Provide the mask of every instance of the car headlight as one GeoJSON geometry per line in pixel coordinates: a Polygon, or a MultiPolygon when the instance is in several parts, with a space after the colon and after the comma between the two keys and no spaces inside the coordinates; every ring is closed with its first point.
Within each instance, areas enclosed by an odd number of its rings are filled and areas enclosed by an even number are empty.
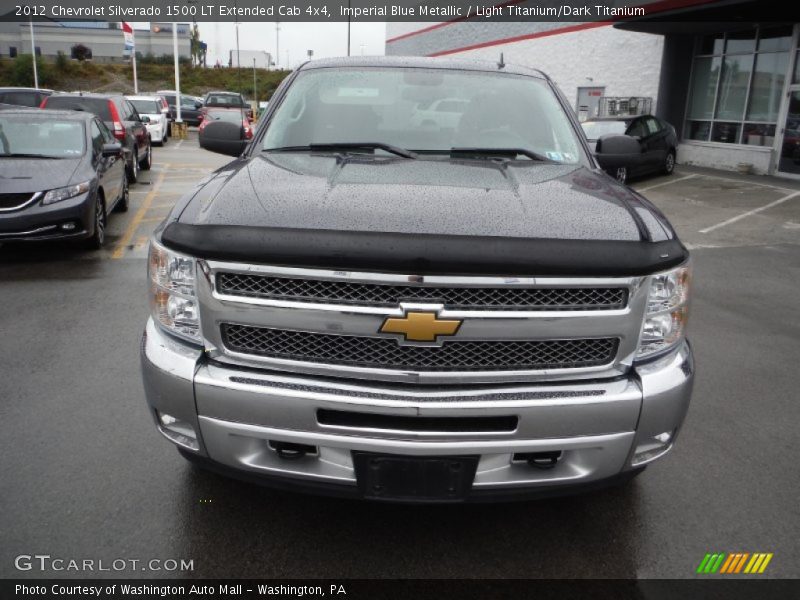
{"type": "Polygon", "coordinates": [[[87,181],[81,183],[54,189],[47,192],[42,201],[42,205],[48,205],[74,197],[89,192],[91,181],[87,181]]]}
{"type": "Polygon", "coordinates": [[[194,258],[180,254],[166,248],[151,238],[148,260],[148,272],[150,284],[150,301],[152,318],[164,329],[184,339],[197,343],[201,343],[199,313],[195,290],[195,278],[196,262],[194,258]]]}
{"type": "Polygon", "coordinates": [[[688,307],[691,275],[691,266],[687,263],[672,270],[649,277],[647,307],[640,336],[637,358],[649,357],[666,351],[674,347],[684,338],[689,311],[688,307]]]}

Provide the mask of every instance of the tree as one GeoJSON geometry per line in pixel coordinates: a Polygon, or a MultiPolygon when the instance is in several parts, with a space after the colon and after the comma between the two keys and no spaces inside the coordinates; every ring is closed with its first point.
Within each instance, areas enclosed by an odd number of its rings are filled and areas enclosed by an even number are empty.
{"type": "Polygon", "coordinates": [[[190,33],[190,53],[192,66],[200,65],[202,60],[202,50],[199,35],[199,31],[197,23],[195,21],[190,33]]]}
{"type": "Polygon", "coordinates": [[[83,61],[88,60],[92,58],[92,52],[90,48],[84,45],[79,43],[71,47],[71,57],[79,61],[83,61]]]}

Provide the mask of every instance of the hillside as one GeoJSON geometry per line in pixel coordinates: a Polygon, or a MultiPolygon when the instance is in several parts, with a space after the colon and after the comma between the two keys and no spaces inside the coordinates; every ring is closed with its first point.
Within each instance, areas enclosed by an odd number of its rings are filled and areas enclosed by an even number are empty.
{"type": "MultiPolygon", "coordinates": [[[[132,68],[130,64],[105,64],[86,61],[82,62],[61,58],[54,62],[37,60],[40,87],[66,91],[118,92],[133,94],[132,68]]],[[[183,63],[180,68],[181,89],[186,94],[199,96],[211,90],[229,90],[242,92],[249,100],[253,98],[253,69],[217,68],[192,67],[183,63]]],[[[0,58],[0,86],[33,86],[33,69],[30,55],[22,55],[15,59],[0,58]]],[[[174,72],[172,64],[137,64],[140,93],[160,89],[174,89],[174,72]]],[[[289,72],[256,69],[256,81],[259,100],[268,100],[278,85],[289,72]]]]}

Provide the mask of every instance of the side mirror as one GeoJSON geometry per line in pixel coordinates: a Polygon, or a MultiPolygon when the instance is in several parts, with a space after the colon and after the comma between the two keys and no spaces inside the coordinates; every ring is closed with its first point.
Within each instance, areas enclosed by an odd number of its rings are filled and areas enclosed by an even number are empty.
{"type": "Polygon", "coordinates": [[[194,103],[195,107],[195,109],[200,109],[203,105],[203,103],[198,101],[194,103]]]}
{"type": "Polygon", "coordinates": [[[140,115],[140,119],[142,123],[150,123],[151,121],[150,117],[146,115],[140,115]]]}
{"type": "Polygon", "coordinates": [[[622,135],[612,134],[599,137],[596,144],[595,155],[600,166],[604,169],[608,170],[623,167],[631,168],[636,166],[641,162],[642,154],[642,149],[638,140],[630,136],[622,135]]]}
{"type": "Polygon", "coordinates": [[[199,136],[199,143],[202,148],[213,152],[236,157],[242,153],[247,144],[243,128],[240,124],[236,123],[221,121],[211,121],[204,127],[199,136]]]}
{"type": "Polygon", "coordinates": [[[122,145],[119,143],[105,143],[102,148],[102,157],[119,157],[122,153],[122,145]]]}

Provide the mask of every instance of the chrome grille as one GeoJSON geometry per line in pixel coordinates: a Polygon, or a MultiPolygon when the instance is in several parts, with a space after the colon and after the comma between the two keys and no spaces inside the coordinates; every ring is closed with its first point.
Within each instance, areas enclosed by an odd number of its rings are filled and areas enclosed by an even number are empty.
{"type": "Polygon", "coordinates": [[[221,294],[293,301],[319,302],[338,304],[360,304],[376,306],[396,306],[400,301],[437,303],[450,309],[533,310],[611,310],[625,308],[627,301],[627,289],[620,287],[555,287],[533,288],[511,287],[432,287],[413,285],[397,285],[297,278],[288,278],[263,275],[222,272],[217,274],[217,289],[221,294]]]}
{"type": "Polygon", "coordinates": [[[228,349],[239,353],[299,361],[385,369],[413,369],[419,371],[467,371],[560,369],[598,366],[611,363],[616,355],[619,340],[615,338],[598,338],[532,341],[447,341],[441,346],[401,346],[396,339],[303,332],[233,324],[222,324],[223,341],[228,349]]]}
{"type": "Polygon", "coordinates": [[[28,193],[0,193],[0,210],[4,210],[7,211],[21,208],[34,198],[34,193],[26,192],[28,193]]]}

